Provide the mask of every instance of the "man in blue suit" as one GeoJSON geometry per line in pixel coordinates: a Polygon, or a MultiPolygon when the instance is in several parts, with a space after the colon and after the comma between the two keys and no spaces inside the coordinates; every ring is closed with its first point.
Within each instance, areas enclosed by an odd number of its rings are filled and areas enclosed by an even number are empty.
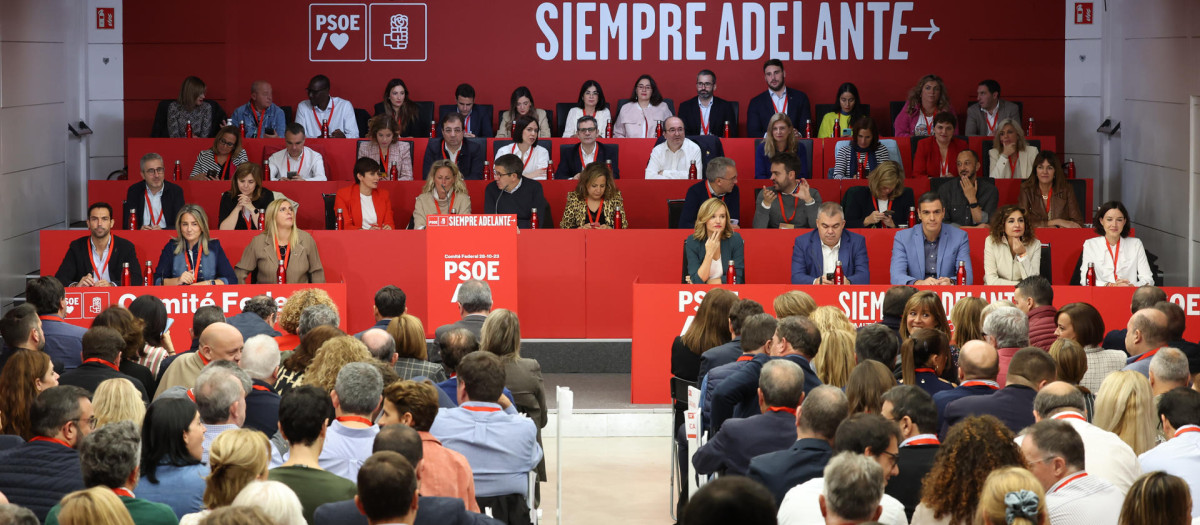
{"type": "Polygon", "coordinates": [[[785,113],[790,119],[795,129],[804,130],[807,121],[811,121],[811,110],[808,96],[802,91],[786,87],[786,75],[782,62],[777,59],[770,59],[764,64],[763,71],[768,90],[754,97],[749,103],[747,111],[747,137],[758,138],[765,137],[769,120],[775,113],[785,113]]]}
{"type": "Polygon", "coordinates": [[[919,197],[918,208],[920,226],[902,230],[895,235],[890,272],[892,285],[954,285],[959,260],[964,263],[966,272],[965,284],[972,285],[972,268],[967,234],[957,227],[943,223],[945,208],[940,196],[934,192],[928,192],[919,197]]]}
{"type": "Polygon", "coordinates": [[[785,360],[774,360],[765,364],[759,378],[758,400],[761,413],[747,418],[730,419],[709,441],[695,452],[692,461],[697,473],[703,475],[717,472],[734,475],[745,475],[752,458],[759,455],[786,449],[796,441],[796,412],[803,399],[804,374],[799,365],[785,360]]]}
{"type": "Polygon", "coordinates": [[[960,351],[958,376],[960,385],[956,388],[936,393],[933,398],[938,414],[938,422],[936,428],[941,429],[945,420],[946,408],[952,402],[965,397],[981,395],[990,395],[1000,389],[996,381],[999,369],[999,359],[997,351],[991,344],[976,339],[964,344],[960,351]]]}
{"type": "Polygon", "coordinates": [[[841,262],[846,284],[854,284],[865,285],[870,283],[868,254],[865,245],[865,239],[862,235],[845,230],[845,221],[842,207],[837,202],[829,201],[821,204],[817,214],[816,229],[796,238],[794,245],[792,259],[792,284],[833,284],[833,280],[827,277],[834,272],[837,262],[841,262]]]}

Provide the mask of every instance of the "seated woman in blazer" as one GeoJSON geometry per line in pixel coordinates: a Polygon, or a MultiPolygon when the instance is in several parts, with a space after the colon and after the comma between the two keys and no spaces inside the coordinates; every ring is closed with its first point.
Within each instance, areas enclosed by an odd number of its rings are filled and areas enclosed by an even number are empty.
{"type": "MultiPolygon", "coordinates": [[[[614,211],[623,209],[623,201],[608,165],[600,162],[592,162],[583,169],[576,189],[568,195],[567,202],[560,223],[560,228],[567,229],[612,229],[615,223],[614,211]]],[[[627,219],[622,211],[621,220],[621,228],[629,228],[627,219]]]]}
{"type": "Polygon", "coordinates": [[[967,141],[955,137],[956,118],[952,113],[942,111],[933,117],[933,140],[921,140],[918,144],[913,160],[914,164],[913,177],[952,177],[957,176],[956,161],[959,153],[969,148],[967,141]]]}
{"type": "Polygon", "coordinates": [[[413,215],[413,229],[425,229],[428,215],[439,214],[471,214],[471,201],[461,173],[457,165],[453,160],[442,159],[433,162],[421,193],[416,197],[413,215]]]}
{"type": "Polygon", "coordinates": [[[694,232],[685,242],[685,252],[688,276],[692,284],[744,284],[744,243],[740,235],[734,231],[728,217],[728,210],[724,202],[717,198],[710,198],[701,205],[697,215],[694,232]],[[736,272],[736,283],[726,283],[726,273],[731,260],[736,272]]]}
{"type": "Polygon", "coordinates": [[[279,199],[270,204],[266,210],[265,231],[251,239],[235,269],[238,282],[244,282],[246,276],[253,271],[255,283],[266,284],[277,283],[277,273],[281,265],[286,275],[285,283],[325,283],[323,267],[313,237],[295,226],[295,213],[291,200],[279,199]]]}
{"type": "Polygon", "coordinates": [[[1034,229],[1026,223],[1024,209],[1016,205],[1005,205],[993,216],[990,226],[990,233],[984,243],[984,285],[1016,285],[1018,281],[1040,273],[1040,249],[1041,243],[1034,234],[1034,229]]]}
{"type": "Polygon", "coordinates": [[[1129,236],[1131,223],[1126,209],[1120,201],[1109,201],[1100,206],[1097,212],[1094,224],[1094,230],[1098,236],[1084,241],[1080,274],[1080,282],[1085,284],[1088,265],[1093,263],[1096,276],[1096,286],[1142,286],[1154,284],[1154,277],[1150,268],[1144,247],[1140,240],[1129,236]]]}
{"type": "Polygon", "coordinates": [[[368,157],[379,163],[382,169],[382,178],[390,180],[393,165],[396,169],[396,180],[413,180],[412,148],[409,143],[395,140],[399,135],[399,128],[396,121],[385,115],[377,115],[368,121],[367,141],[358,142],[357,158],[368,157]]]}
{"type": "Polygon", "coordinates": [[[1018,205],[1027,211],[1026,221],[1031,228],[1044,227],[1060,227],[1073,228],[1082,227],[1083,216],[1072,187],[1066,179],[1057,155],[1052,151],[1047,150],[1036,154],[1031,163],[1031,173],[1021,182],[1018,205]]]}
{"type": "Polygon", "coordinates": [[[857,186],[848,188],[843,197],[843,205],[847,228],[894,228],[907,223],[909,209],[915,209],[915,203],[912,189],[904,187],[903,169],[899,162],[889,160],[880,163],[867,177],[868,183],[867,187],[857,186]]]}
{"type": "MultiPolygon", "coordinates": [[[[538,131],[537,138],[550,138],[550,126],[546,111],[536,107],[531,91],[526,86],[520,86],[514,90],[510,97],[510,109],[501,113],[501,121],[494,138],[518,138],[512,136],[512,123],[522,117],[527,117],[536,121],[538,125],[538,131]]],[[[518,136],[522,131],[518,129],[518,136]]]]}
{"type": "Polygon", "coordinates": [[[371,158],[364,157],[355,161],[354,174],[357,184],[339,189],[335,198],[335,210],[343,210],[344,228],[348,230],[388,230],[395,229],[389,191],[378,188],[382,176],[380,164],[371,158]]]}
{"type": "Polygon", "coordinates": [[[163,248],[154,277],[155,285],[192,285],[229,284],[235,282],[236,275],[221,247],[219,240],[210,239],[206,213],[198,204],[187,204],[182,209],[176,219],[177,237],[169,241],[163,248]]]}
{"type": "Polygon", "coordinates": [[[230,190],[221,194],[218,217],[220,230],[258,230],[259,216],[275,198],[274,193],[263,187],[263,172],[260,165],[253,163],[246,163],[239,166],[232,179],[230,190]]]}
{"type": "Polygon", "coordinates": [[[1027,144],[1023,130],[1017,121],[1010,119],[1005,119],[996,126],[992,149],[988,152],[990,159],[990,177],[995,179],[1008,178],[1025,178],[1030,176],[1038,151],[1036,147],[1027,144]]]}

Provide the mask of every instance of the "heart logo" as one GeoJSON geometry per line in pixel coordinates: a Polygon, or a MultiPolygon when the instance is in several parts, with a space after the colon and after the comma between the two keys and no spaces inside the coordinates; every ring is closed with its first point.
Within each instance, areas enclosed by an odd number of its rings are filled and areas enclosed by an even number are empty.
{"type": "Polygon", "coordinates": [[[329,39],[332,44],[339,50],[343,49],[349,41],[349,35],[346,33],[332,33],[329,39]]]}
{"type": "Polygon", "coordinates": [[[76,307],[72,305],[67,305],[66,310],[67,314],[70,315],[74,313],[76,307]]]}

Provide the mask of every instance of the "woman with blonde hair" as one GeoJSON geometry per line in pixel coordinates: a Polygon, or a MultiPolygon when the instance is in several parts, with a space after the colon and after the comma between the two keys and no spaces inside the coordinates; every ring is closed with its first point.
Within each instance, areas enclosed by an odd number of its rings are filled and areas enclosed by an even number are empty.
{"type": "Polygon", "coordinates": [[[800,157],[803,169],[795,174],[797,178],[810,178],[809,170],[806,156],[799,153],[799,146],[797,132],[790,118],[785,113],[775,113],[769,120],[767,127],[767,135],[756,144],[755,167],[755,179],[770,179],[771,159],[779,153],[791,153],[800,157]]]}
{"type": "Polygon", "coordinates": [[[821,343],[817,355],[812,361],[812,365],[822,383],[832,385],[840,388],[845,387],[852,372],[855,367],[855,332],[837,329],[822,332],[821,343]]]}
{"type": "Polygon", "coordinates": [[[95,390],[92,401],[93,413],[96,419],[96,424],[92,430],[98,429],[109,423],[124,421],[130,421],[140,430],[146,411],[146,406],[142,399],[142,395],[136,388],[130,380],[123,378],[114,378],[103,381],[95,390]]]}
{"type": "Polygon", "coordinates": [[[838,307],[830,305],[826,305],[815,308],[809,317],[817,326],[823,337],[830,332],[839,330],[853,333],[856,329],[843,310],[838,307]]]}
{"type": "Polygon", "coordinates": [[[59,512],[57,516],[57,522],[62,525],[134,525],[131,515],[119,497],[108,487],[96,486],[89,489],[76,491],[65,495],[59,503],[59,512]]]}
{"type": "Polygon", "coordinates": [[[1044,489],[1038,479],[1030,471],[1018,466],[1012,466],[993,471],[989,474],[980,494],[975,521],[976,525],[1049,525],[1049,520],[1044,489]]]}
{"type": "Polygon", "coordinates": [[[817,307],[815,300],[807,293],[797,290],[790,290],[778,296],[773,300],[773,308],[778,319],[793,316],[809,317],[817,307]]]}
{"type": "Polygon", "coordinates": [[[180,211],[175,220],[177,236],[169,240],[162,250],[155,272],[155,285],[187,285],[237,284],[236,275],[218,240],[211,238],[206,211],[197,204],[186,204],[180,211]]]}
{"type": "Polygon", "coordinates": [[[1048,351],[1056,365],[1056,379],[1076,386],[1084,396],[1087,419],[1091,422],[1094,418],[1096,396],[1087,387],[1080,384],[1088,369],[1088,363],[1087,354],[1081,345],[1072,339],[1058,338],[1050,347],[1048,351]]]}
{"type": "Polygon", "coordinates": [[[847,228],[893,228],[906,224],[909,209],[915,210],[915,201],[913,190],[905,187],[903,165],[896,161],[888,160],[880,162],[867,176],[868,186],[853,186],[846,189],[843,199],[844,213],[847,228]]]}
{"type": "Polygon", "coordinates": [[[994,416],[986,415],[969,417],[950,428],[943,443],[936,454],[933,466],[924,479],[920,503],[916,507],[911,521],[915,524],[970,525],[978,507],[987,476],[990,472],[1003,467],[1024,467],[1024,459],[1019,447],[1014,441],[1014,433],[994,416]]]}
{"type": "Polygon", "coordinates": [[[397,358],[395,368],[399,375],[400,379],[411,379],[422,375],[438,383],[447,380],[444,368],[440,365],[429,361],[424,329],[420,319],[406,313],[391,320],[388,325],[386,330],[393,338],[395,342],[397,358]]]}
{"type": "Polygon", "coordinates": [[[230,505],[236,497],[250,482],[267,480],[270,457],[270,445],[266,436],[260,431],[245,428],[224,431],[213,440],[210,448],[209,461],[211,472],[207,479],[203,500],[206,510],[185,515],[180,519],[180,525],[197,525],[213,510],[230,505]]]}
{"type": "Polygon", "coordinates": [[[864,413],[880,414],[883,403],[882,395],[896,385],[896,381],[892,371],[880,362],[873,360],[867,360],[857,364],[850,374],[845,386],[845,391],[849,405],[849,414],[864,413]]]}
{"type": "Polygon", "coordinates": [[[1192,523],[1191,510],[1194,503],[1191,498],[1191,492],[1186,481],[1179,477],[1160,471],[1145,474],[1136,480],[1126,495],[1118,520],[1118,525],[1187,525],[1192,523]]]}
{"type": "Polygon", "coordinates": [[[684,242],[684,250],[688,276],[691,284],[745,284],[744,267],[744,243],[742,237],[733,229],[730,221],[728,208],[722,199],[710,198],[700,205],[693,233],[684,242]],[[736,273],[736,283],[727,283],[727,268],[732,263],[736,273]]]}
{"type": "Polygon", "coordinates": [[[353,336],[347,335],[341,335],[328,340],[319,347],[303,377],[301,385],[314,385],[322,388],[327,392],[333,392],[338,374],[344,365],[354,362],[370,362],[373,358],[365,344],[353,336]]]}
{"type": "Polygon", "coordinates": [[[265,231],[251,239],[235,269],[237,282],[243,283],[247,275],[253,273],[255,284],[275,284],[281,268],[285,275],[285,283],[324,283],[326,278],[314,238],[296,225],[296,212],[292,201],[278,198],[267,207],[265,221],[265,231]]]}
{"type": "Polygon", "coordinates": [[[274,481],[256,481],[251,482],[243,488],[231,504],[232,507],[253,507],[259,509],[270,518],[271,525],[307,525],[303,515],[303,507],[298,497],[293,490],[282,482],[274,481]]]}
{"type": "Polygon", "coordinates": [[[952,343],[952,354],[969,340],[983,340],[982,330],[981,313],[988,303],[979,297],[965,297],[957,301],[950,311],[950,321],[953,330],[952,343]]]}
{"type": "Polygon", "coordinates": [[[1111,373],[1103,381],[1095,401],[1095,414],[1092,420],[1095,425],[1116,434],[1132,448],[1138,456],[1156,446],[1156,409],[1153,403],[1153,394],[1147,377],[1135,371],[1125,370],[1111,373]]]}
{"type": "Polygon", "coordinates": [[[416,198],[413,215],[413,228],[418,230],[426,227],[428,215],[443,214],[471,214],[471,200],[461,172],[454,160],[442,159],[433,162],[421,192],[416,198]]]}
{"type": "MultiPolygon", "coordinates": [[[[498,356],[505,367],[505,385],[512,393],[514,406],[520,412],[528,416],[537,426],[537,442],[541,444],[541,430],[547,423],[547,408],[543,377],[538,360],[520,357],[520,326],[517,314],[509,310],[501,308],[493,310],[488,316],[481,329],[480,350],[490,352],[498,356]]],[[[544,458],[537,466],[539,482],[546,480],[545,462],[544,458]]]]}
{"type": "Polygon", "coordinates": [[[1019,122],[1011,118],[1003,120],[996,125],[993,137],[992,147],[987,153],[990,158],[990,172],[988,176],[994,179],[1024,179],[1029,177],[1035,166],[1035,158],[1039,152],[1038,148],[1028,144],[1024,133],[1019,122]]]}

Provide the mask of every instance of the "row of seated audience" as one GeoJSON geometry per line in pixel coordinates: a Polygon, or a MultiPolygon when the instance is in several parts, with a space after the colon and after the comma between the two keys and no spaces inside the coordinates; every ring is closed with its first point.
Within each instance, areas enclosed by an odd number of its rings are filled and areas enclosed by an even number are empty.
{"type": "MultiPolygon", "coordinates": [[[[672,100],[665,98],[651,74],[639,75],[628,99],[622,101],[614,117],[600,84],[593,79],[582,83],[578,98],[566,114],[562,137],[575,137],[579,117],[593,116],[602,130],[611,130],[614,137],[653,137],[669,117],[677,115],[684,120],[688,135],[739,136],[739,114],[734,104],[716,96],[717,74],[705,68],[696,76],[696,96],[680,103],[677,114],[672,100]]],[[[277,137],[288,124],[283,110],[273,103],[272,85],[262,80],[252,83],[248,102],[236,108],[228,120],[218,103],[206,98],[206,83],[192,75],[183,81],[177,99],[160,104],[151,137],[218,137],[223,125],[244,126],[249,137],[277,137]]],[[[770,116],[782,113],[792,121],[820,138],[851,136],[851,123],[869,114],[869,105],[862,103],[856,85],[845,82],[838,87],[832,109],[814,121],[809,100],[805,92],[787,86],[783,62],[772,58],[763,63],[763,76],[767,89],[747,103],[746,137],[765,137],[771,130],[770,116]]],[[[454,112],[461,116],[466,137],[512,137],[515,123],[525,116],[538,125],[536,137],[551,137],[551,127],[546,110],[537,107],[530,89],[522,85],[512,91],[508,110],[501,111],[498,127],[492,128],[491,106],[477,106],[475,88],[466,83],[456,86],[454,112]]],[[[294,120],[312,137],[357,138],[361,134],[352,102],[331,94],[331,80],[325,75],[314,75],[306,87],[307,99],[296,104],[294,120]]],[[[945,84],[938,75],[924,75],[908,93],[893,124],[896,136],[934,136],[936,114],[954,111],[945,84]]],[[[374,115],[394,122],[398,137],[435,137],[439,129],[421,120],[421,109],[402,79],[394,78],[386,84],[381,101],[374,105],[374,115]]],[[[1021,112],[1018,104],[1000,99],[1000,83],[989,79],[978,83],[975,103],[967,107],[967,135],[993,135],[999,123],[1011,120],[1020,128],[1021,112]]]]}
{"type": "Polygon", "coordinates": [[[1135,292],[1127,327],[1108,333],[1096,308],[1082,302],[1054,307],[1053,289],[1039,276],[1017,282],[1014,302],[957,301],[948,321],[937,294],[896,285],[885,294],[883,323],[854,328],[839,306],[819,306],[803,291],[790,291],[774,299],[774,318],[760,304],[717,288],[705,296],[690,327],[671,346],[672,375],[700,386],[702,441],[687,440],[678,426],[680,477],[720,475],[691,498],[681,493],[681,524],[709,524],[737,515],[739,523],[881,523],[890,524],[1051,523],[1190,523],[1200,510],[1192,505],[1200,491],[1194,435],[1200,427],[1200,345],[1183,339],[1186,314],[1159,289],[1148,285],[1135,292]],[[1025,493],[1013,488],[995,493],[987,488],[997,476],[1015,473],[1026,479],[1025,493]],[[1177,502],[1154,504],[1144,500],[1149,481],[1160,491],[1170,487],[1177,502]],[[731,498],[727,490],[739,490],[743,497],[731,498]]]}

